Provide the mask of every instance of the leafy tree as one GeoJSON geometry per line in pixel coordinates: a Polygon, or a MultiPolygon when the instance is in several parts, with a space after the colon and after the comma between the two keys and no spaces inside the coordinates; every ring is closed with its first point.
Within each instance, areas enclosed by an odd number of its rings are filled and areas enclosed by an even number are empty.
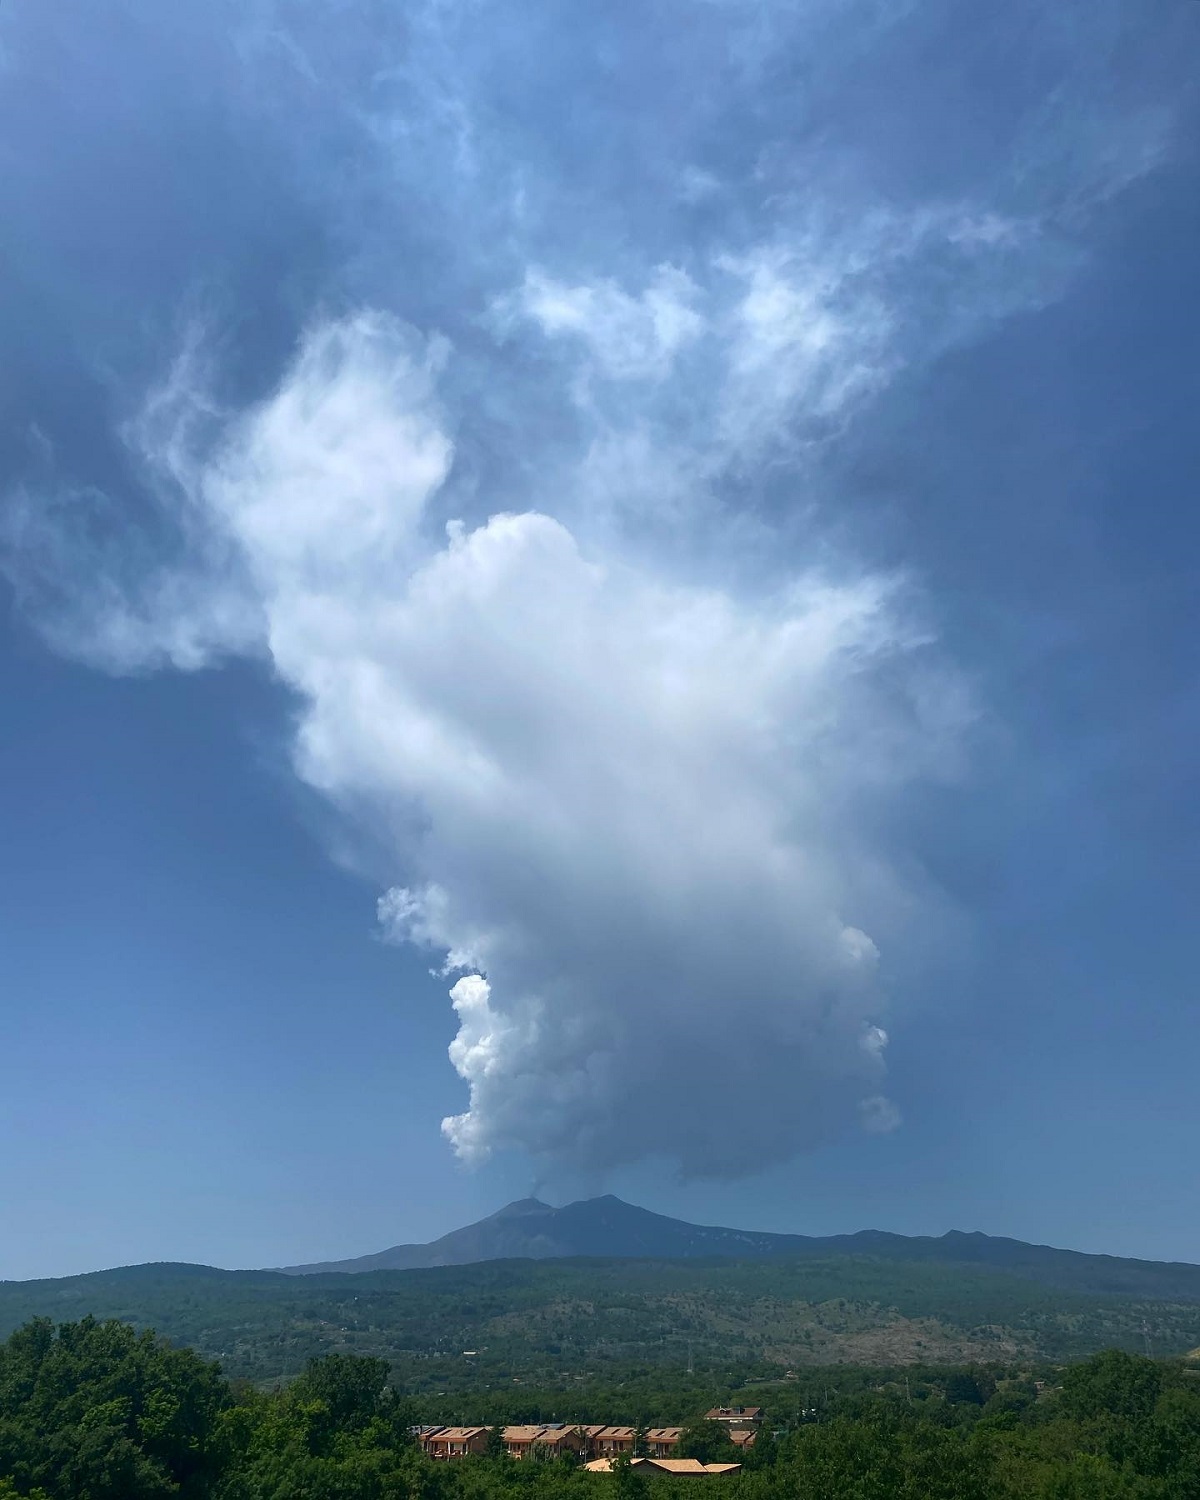
{"type": "Polygon", "coordinates": [[[752,1445],[747,1449],[737,1449],[740,1459],[749,1470],[767,1469],[774,1465],[779,1456],[779,1445],[773,1430],[765,1421],[759,1427],[752,1445]]]}
{"type": "Polygon", "coordinates": [[[614,1500],[646,1500],[648,1487],[645,1477],[633,1467],[630,1455],[622,1453],[617,1455],[612,1462],[611,1468],[614,1484],[614,1500]]]}
{"type": "Polygon", "coordinates": [[[497,1423],[488,1429],[486,1440],[485,1455],[491,1458],[504,1458],[507,1453],[503,1427],[497,1423]]]}
{"type": "Polygon", "coordinates": [[[1036,1403],[1036,1396],[1023,1389],[1010,1388],[996,1391],[984,1405],[980,1426],[982,1430],[1015,1430],[1036,1403]]]}
{"type": "Polygon", "coordinates": [[[966,1371],[956,1371],[947,1376],[944,1389],[946,1401],[952,1404],[966,1404],[982,1406],[987,1398],[976,1375],[966,1371]]]}
{"type": "Polygon", "coordinates": [[[13,1334],[0,1349],[0,1473],[8,1473],[22,1494],[41,1486],[53,1500],[154,1500],[167,1495],[203,1496],[219,1465],[214,1440],[218,1414],[230,1403],[228,1388],[217,1366],[116,1321],[101,1323],[90,1317],[55,1328],[47,1319],[35,1320],[13,1334]]]}
{"type": "MultiPolygon", "coordinates": [[[[406,1429],[399,1424],[394,1396],[386,1390],[376,1390],[371,1411],[373,1382],[369,1373],[345,1367],[320,1371],[316,1380],[298,1379],[289,1389],[225,1413],[226,1476],[215,1492],[215,1500],[380,1500],[384,1495],[409,1493],[412,1469],[426,1463],[417,1453],[406,1429]],[[339,1425],[332,1416],[334,1406],[342,1411],[346,1425],[339,1425]],[[324,1399],[314,1396],[313,1389],[324,1389],[324,1399]]],[[[436,1482],[429,1487],[430,1496],[436,1495],[436,1482]]]]}
{"type": "Polygon", "coordinates": [[[29,1492],[27,1497],[22,1497],[11,1478],[0,1477],[0,1500],[50,1500],[45,1491],[39,1488],[29,1492]]]}
{"type": "Polygon", "coordinates": [[[684,1429],[676,1446],[677,1456],[696,1459],[703,1463],[738,1462],[738,1450],[733,1443],[724,1424],[717,1421],[699,1420],[684,1429]]]}
{"type": "Polygon", "coordinates": [[[1064,1409],[1076,1418],[1085,1419],[1113,1416],[1135,1420],[1147,1418],[1153,1410],[1161,1390],[1162,1370],[1153,1360],[1111,1348],[1066,1371],[1062,1381],[1061,1402],[1064,1409]]]}
{"type": "Polygon", "coordinates": [[[382,1359],[340,1354],[332,1354],[310,1360],[304,1372],[292,1386],[294,1399],[316,1401],[324,1404],[335,1427],[343,1431],[359,1431],[382,1412],[390,1367],[388,1362],[382,1359]]]}

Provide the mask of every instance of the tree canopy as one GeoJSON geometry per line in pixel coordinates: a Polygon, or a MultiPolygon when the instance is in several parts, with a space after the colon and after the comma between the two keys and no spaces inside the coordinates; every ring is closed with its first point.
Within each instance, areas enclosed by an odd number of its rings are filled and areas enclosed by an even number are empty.
{"type": "Polygon", "coordinates": [[[57,1326],[36,1318],[0,1345],[0,1500],[481,1500],[666,1500],[680,1485],[711,1484],[735,1500],[1196,1500],[1200,1493],[1200,1370],[1109,1350],[1042,1382],[1019,1370],[963,1369],[901,1382],[865,1370],[843,1372],[842,1386],[763,1425],[755,1447],[737,1451],[724,1428],[695,1412],[679,1441],[679,1453],[706,1462],[743,1462],[735,1476],[700,1480],[648,1474],[623,1459],[610,1476],[591,1474],[567,1463],[517,1461],[506,1455],[497,1418],[482,1455],[446,1463],[427,1459],[412,1436],[413,1413],[381,1359],[340,1354],[314,1360],[288,1387],[266,1391],[228,1383],[216,1364],[124,1324],[87,1318],[57,1326]]]}

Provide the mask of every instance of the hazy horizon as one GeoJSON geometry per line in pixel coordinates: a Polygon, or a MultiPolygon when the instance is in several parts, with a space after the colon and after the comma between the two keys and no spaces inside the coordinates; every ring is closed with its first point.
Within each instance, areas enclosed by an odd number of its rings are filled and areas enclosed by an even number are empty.
{"type": "MultiPolygon", "coordinates": [[[[115,1265],[91,1266],[50,1276],[0,1277],[0,1281],[42,1280],[92,1274],[137,1265],[169,1264],[209,1266],[213,1269],[231,1271],[284,1270],[295,1272],[298,1267],[309,1267],[368,1259],[387,1250],[404,1246],[433,1244],[461,1229],[502,1214],[508,1209],[532,1203],[544,1208],[561,1209],[610,1198],[627,1207],[642,1209],[647,1207],[606,1193],[590,1199],[570,1200],[553,1204],[532,1196],[512,1200],[481,1215],[481,1220],[452,1224],[446,1230],[432,1233],[425,1240],[400,1240],[338,1255],[314,1254],[294,1262],[257,1265],[216,1264],[191,1260],[184,1256],[156,1261],[133,1261],[115,1265]]],[[[743,1233],[795,1234],[818,1239],[880,1232],[877,1225],[864,1225],[812,1236],[801,1230],[775,1229],[764,1231],[760,1225],[749,1223],[719,1224],[680,1219],[678,1215],[659,1215],[675,1222],[694,1224],[696,1228],[728,1230],[743,1233]]],[[[1101,1249],[1088,1250],[1076,1245],[1048,1245],[997,1232],[988,1237],[1018,1240],[1038,1247],[1105,1256],[1114,1253],[1101,1249]]],[[[952,1234],[975,1235],[988,1232],[955,1226],[950,1229],[924,1235],[915,1230],[908,1237],[938,1239],[952,1234]]],[[[1167,1263],[1171,1258],[1130,1255],[1128,1259],[1167,1263]]],[[[1175,1263],[1193,1265],[1200,1262],[1175,1257],[1175,1263]]],[[[647,1210],[658,1215],[656,1208],[647,1210]]]]}

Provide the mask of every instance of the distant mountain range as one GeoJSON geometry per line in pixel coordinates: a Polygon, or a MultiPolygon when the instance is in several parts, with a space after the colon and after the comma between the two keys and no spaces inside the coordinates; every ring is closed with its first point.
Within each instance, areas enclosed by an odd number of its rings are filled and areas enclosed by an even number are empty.
{"type": "Polygon", "coordinates": [[[772,1261],[857,1256],[901,1262],[942,1263],[1004,1272],[1075,1292],[1200,1302],[1200,1265],[1127,1259],[1058,1249],[975,1232],[952,1231],[940,1237],[911,1237],[874,1230],[822,1237],[749,1231],[696,1225],[657,1214],[608,1195],[555,1208],[533,1197],[515,1201],[489,1217],[426,1244],[401,1245],[353,1259],[280,1268],[285,1274],[358,1273],[465,1265],[494,1260],[586,1257],[607,1259],[772,1261]]]}
{"type": "Polygon", "coordinates": [[[289,1377],[322,1353],[356,1353],[387,1359],[404,1388],[446,1399],[497,1391],[588,1380],[623,1388],[628,1380],[680,1379],[694,1365],[698,1377],[727,1386],[832,1362],[877,1367],[1073,1359],[1107,1346],[1179,1356],[1200,1345],[1200,1266],[1089,1255],[973,1233],[914,1238],[872,1231],[821,1238],[692,1225],[605,1196],[556,1208],[528,1198],[427,1245],[406,1245],[357,1259],[276,1270],[226,1270],[176,1263],[131,1266],[55,1280],[0,1282],[0,1339],[33,1316],[72,1321],[87,1314],[126,1320],[221,1361],[228,1373],[263,1383],[289,1377]]]}

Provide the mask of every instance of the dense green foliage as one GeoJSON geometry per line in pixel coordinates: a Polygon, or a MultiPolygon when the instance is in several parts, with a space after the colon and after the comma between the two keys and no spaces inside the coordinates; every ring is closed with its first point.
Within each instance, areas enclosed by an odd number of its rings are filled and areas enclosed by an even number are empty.
{"type": "Polygon", "coordinates": [[[729,1383],[827,1364],[952,1363],[1076,1358],[1109,1345],[1141,1352],[1148,1327],[1154,1354],[1180,1354],[1200,1343],[1200,1305],[1070,1293],[979,1267],[844,1257],[766,1262],[508,1261],[427,1270],[293,1277],[267,1272],[224,1272],[185,1266],[147,1266],[50,1281],[0,1283],[0,1337],[33,1316],[78,1317],[89,1312],[152,1328],[219,1361],[229,1373],[263,1383],[295,1376],[309,1359],[329,1352],[385,1358],[407,1389],[435,1394],[522,1383],[562,1389],[624,1381],[632,1368],[682,1371],[689,1362],[707,1378],[729,1383]]]}
{"type": "Polygon", "coordinates": [[[139,1335],[124,1324],[87,1319],[55,1329],[48,1320],[35,1320],[12,1335],[0,1354],[0,1475],[10,1475],[22,1495],[40,1486],[53,1496],[119,1495],[129,1500],[177,1494],[205,1496],[220,1467],[216,1450],[219,1419],[231,1396],[218,1368],[189,1351],[170,1348],[147,1333],[139,1335]]]}
{"type": "MultiPolygon", "coordinates": [[[[269,1393],[226,1380],[215,1365],[120,1323],[86,1319],[58,1327],[39,1319],[16,1331],[0,1349],[0,1500],[153,1500],[173,1496],[204,1500],[605,1500],[670,1500],[682,1487],[713,1486],[730,1500],[1195,1500],[1200,1494],[1200,1368],[1110,1350],[1065,1370],[1049,1384],[1021,1371],[973,1367],[891,1378],[866,1370],[838,1372],[833,1391],[822,1389],[818,1407],[788,1409],[781,1400],[739,1474],[717,1479],[672,1479],[623,1466],[612,1476],[583,1473],[572,1460],[516,1461],[500,1455],[494,1434],[490,1454],[440,1465],[423,1456],[410,1435],[413,1409],[389,1382],[389,1367],[376,1359],[337,1355],[314,1361],[288,1386],[269,1393]]],[[[714,1462],[730,1457],[727,1437],[694,1409],[680,1445],[682,1453],[714,1462]]]]}

